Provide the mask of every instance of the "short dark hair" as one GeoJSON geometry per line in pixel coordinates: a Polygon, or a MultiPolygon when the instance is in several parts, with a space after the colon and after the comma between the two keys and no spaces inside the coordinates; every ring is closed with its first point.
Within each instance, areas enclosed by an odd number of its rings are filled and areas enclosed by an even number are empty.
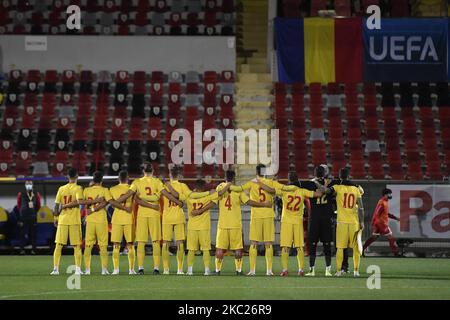
{"type": "Polygon", "coordinates": [[[234,170],[227,170],[225,173],[225,180],[228,182],[233,182],[235,178],[236,174],[234,170]]]}
{"type": "Polygon", "coordinates": [[[202,190],[203,190],[206,184],[205,180],[201,179],[197,179],[195,182],[195,185],[197,189],[202,190]]]}
{"type": "Polygon", "coordinates": [[[297,173],[294,171],[290,171],[288,174],[288,180],[290,185],[293,185],[300,186],[300,185],[297,173]]]}
{"type": "Polygon", "coordinates": [[[72,179],[76,178],[78,175],[78,173],[76,169],[74,168],[69,168],[67,173],[69,178],[72,179]]]}
{"type": "Polygon", "coordinates": [[[392,194],[392,190],[388,188],[384,188],[382,191],[382,196],[389,194],[392,194]]]}
{"type": "Polygon", "coordinates": [[[119,181],[122,182],[126,182],[128,179],[128,172],[125,170],[121,170],[119,173],[118,178],[119,176],[119,181]]]}
{"type": "Polygon", "coordinates": [[[151,163],[149,162],[145,162],[143,165],[143,171],[146,173],[153,173],[153,167],[151,163]]]}
{"type": "Polygon", "coordinates": [[[345,167],[340,169],[339,174],[340,179],[344,180],[348,180],[349,179],[350,171],[347,167],[345,167]]]}
{"type": "Polygon", "coordinates": [[[103,179],[103,173],[100,171],[95,171],[93,174],[93,182],[96,183],[101,183],[103,179]]]}
{"type": "Polygon", "coordinates": [[[315,176],[318,178],[324,178],[325,176],[325,169],[324,167],[320,165],[321,166],[316,167],[315,170],[315,176]]]}
{"type": "Polygon", "coordinates": [[[170,175],[174,178],[178,177],[180,175],[181,171],[181,167],[177,165],[174,165],[170,170],[170,175]]]}
{"type": "Polygon", "coordinates": [[[258,176],[262,176],[263,175],[262,171],[266,168],[266,165],[262,164],[258,164],[256,167],[256,173],[258,176]]]}

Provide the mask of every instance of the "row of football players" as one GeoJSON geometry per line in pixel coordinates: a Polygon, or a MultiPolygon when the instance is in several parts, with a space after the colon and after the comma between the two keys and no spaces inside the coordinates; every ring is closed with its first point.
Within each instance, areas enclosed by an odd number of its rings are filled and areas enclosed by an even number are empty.
{"type": "MultiPolygon", "coordinates": [[[[275,212],[273,204],[275,195],[281,198],[283,203],[280,238],[282,270],[281,275],[285,277],[288,273],[289,250],[293,247],[297,249],[298,275],[304,275],[304,259],[303,216],[305,199],[311,199],[312,206],[331,205],[331,197],[336,196],[338,225],[336,235],[337,257],[336,261],[337,275],[341,275],[344,248],[350,247],[354,249],[354,272],[358,276],[360,250],[357,250],[356,235],[363,227],[362,189],[348,180],[349,174],[348,169],[342,169],[340,179],[331,182],[325,178],[325,169],[319,166],[316,171],[317,178],[301,188],[295,172],[290,173],[288,186],[265,177],[266,166],[260,164],[256,168],[256,178],[240,186],[234,185],[235,173],[230,170],[226,172],[225,182],[219,184],[215,190],[204,191],[200,182],[192,192],[186,184],[179,181],[180,167],[174,166],[170,171],[170,180],[165,183],[153,176],[152,164],[146,164],[143,169],[143,177],[128,185],[128,174],[124,171],[119,174],[119,184],[109,189],[102,186],[102,175],[99,171],[94,174],[92,185],[84,190],[77,183],[77,172],[73,168],[68,171],[69,183],[59,188],[56,198],[54,211],[57,227],[53,274],[58,274],[62,248],[69,240],[74,249],[76,273],[81,275],[81,228],[80,205],[87,206],[85,249],[84,254],[85,274],[90,274],[91,254],[93,245],[97,242],[99,246],[103,274],[108,274],[108,226],[105,206],[113,205],[112,231],[114,275],[119,273],[119,258],[120,244],[124,237],[127,242],[130,274],[134,274],[135,254],[134,242],[137,242],[138,274],[144,274],[145,246],[150,236],[153,246],[153,274],[159,274],[160,259],[162,255],[164,274],[169,274],[169,244],[174,239],[177,246],[177,274],[183,274],[185,233],[185,220],[183,205],[187,206],[188,218],[187,233],[188,265],[187,274],[191,275],[196,251],[202,250],[206,276],[210,274],[210,209],[217,204],[219,211],[216,245],[215,273],[220,274],[224,252],[231,249],[235,252],[236,274],[242,275],[242,255],[243,245],[241,204],[251,205],[249,264],[248,276],[256,273],[257,243],[265,243],[266,275],[272,275],[275,212]],[[133,238],[133,201],[138,205],[135,235],[133,238]]],[[[328,210],[321,210],[313,207],[310,229],[310,238],[314,243],[311,254],[315,256],[315,246],[319,240],[323,242],[326,256],[326,275],[331,277],[331,217],[328,210]]],[[[312,264],[308,275],[314,276],[314,268],[312,264]]]]}

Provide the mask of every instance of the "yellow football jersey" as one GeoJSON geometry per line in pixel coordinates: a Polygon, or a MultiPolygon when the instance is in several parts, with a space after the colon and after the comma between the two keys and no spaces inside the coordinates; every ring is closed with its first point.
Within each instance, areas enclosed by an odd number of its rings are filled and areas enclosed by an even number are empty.
{"type": "MultiPolygon", "coordinates": [[[[64,205],[74,201],[83,199],[83,192],[82,187],[74,183],[67,183],[67,184],[59,188],[56,196],[55,203],[64,205]]],[[[80,209],[77,205],[77,207],[65,209],[61,211],[58,220],[58,224],[63,225],[72,225],[81,224],[81,218],[80,209]]]]}
{"type": "Polygon", "coordinates": [[[349,185],[334,185],[330,188],[336,193],[337,215],[337,221],[343,223],[359,223],[358,212],[358,206],[357,201],[362,197],[360,189],[358,187],[349,185]]]}
{"type": "MultiPolygon", "coordinates": [[[[83,198],[86,200],[92,200],[103,197],[107,201],[111,200],[111,196],[108,188],[101,186],[92,186],[84,189],[83,194],[83,198]]],[[[87,216],[86,219],[87,222],[98,223],[107,223],[107,216],[106,209],[104,208],[100,210],[92,213],[87,216]]],[[[94,208],[94,205],[88,205],[87,208],[94,208]]]]}
{"type": "MultiPolygon", "coordinates": [[[[249,181],[242,186],[243,190],[248,191],[250,195],[250,199],[257,202],[272,202],[272,208],[260,208],[252,207],[251,212],[252,218],[273,218],[275,215],[273,205],[273,196],[269,193],[262,189],[257,183],[253,181],[249,181]]],[[[260,181],[268,186],[273,188],[278,189],[283,187],[283,185],[274,180],[265,178],[260,178],[260,181]]]]}
{"type": "MultiPolygon", "coordinates": [[[[130,189],[138,194],[141,199],[146,200],[146,197],[149,196],[155,195],[159,198],[161,192],[164,188],[164,185],[160,179],[153,177],[145,177],[134,180],[130,187],[130,189]]],[[[150,208],[139,206],[138,211],[138,217],[157,217],[161,214],[159,210],[155,210],[150,208]]],[[[152,203],[158,205],[159,203],[158,201],[152,203]]]]}
{"type": "Polygon", "coordinates": [[[276,189],[276,193],[282,200],[283,205],[281,222],[293,224],[300,224],[304,213],[304,202],[305,198],[311,198],[314,196],[314,192],[306,189],[297,187],[294,191],[285,191],[282,189],[276,189]]]}
{"type": "MultiPolygon", "coordinates": [[[[180,224],[185,223],[185,218],[183,208],[179,206],[165,197],[163,197],[163,211],[162,224],[180,224]]],[[[180,200],[187,199],[192,192],[187,185],[176,180],[171,180],[170,183],[173,188],[179,193],[180,200]]]]}
{"type": "Polygon", "coordinates": [[[189,197],[186,200],[188,215],[188,230],[210,230],[211,226],[210,225],[210,210],[205,211],[203,214],[196,216],[192,216],[190,215],[193,210],[197,210],[201,209],[205,206],[212,201],[217,204],[218,198],[218,193],[214,191],[214,193],[205,197],[200,198],[196,199],[189,197]]]}
{"type": "MultiPolygon", "coordinates": [[[[242,228],[242,219],[241,204],[246,204],[249,200],[249,198],[245,192],[227,192],[218,200],[219,214],[218,228],[225,229],[231,229],[242,228]]],[[[220,191],[227,183],[222,183],[217,186],[216,191],[220,191]]]]}
{"type": "MultiPolygon", "coordinates": [[[[132,224],[133,219],[132,214],[118,208],[114,208],[114,211],[112,219],[112,224],[118,224],[123,225],[132,224]]],[[[130,186],[124,183],[120,183],[110,189],[110,192],[112,199],[116,200],[128,191],[130,186]]],[[[133,197],[129,197],[122,205],[128,207],[132,207],[133,197]]]]}

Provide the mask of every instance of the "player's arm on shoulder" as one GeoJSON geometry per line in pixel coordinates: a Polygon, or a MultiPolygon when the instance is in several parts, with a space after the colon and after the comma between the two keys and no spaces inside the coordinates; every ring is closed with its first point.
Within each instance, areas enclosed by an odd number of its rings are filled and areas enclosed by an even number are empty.
{"type": "Polygon", "coordinates": [[[200,215],[214,207],[217,204],[213,201],[210,201],[204,206],[200,209],[192,210],[191,212],[191,216],[196,216],[200,215]]]}
{"type": "MultiPolygon", "coordinates": [[[[143,207],[149,208],[154,210],[159,211],[159,205],[155,204],[153,204],[145,200],[141,199],[139,195],[136,195],[135,198],[135,202],[139,205],[143,207]]],[[[131,213],[131,207],[129,212],[131,213]]]]}
{"type": "Polygon", "coordinates": [[[181,207],[183,206],[183,202],[179,200],[180,199],[174,197],[168,190],[163,189],[162,191],[161,189],[161,194],[171,201],[175,203],[179,206],[181,207]]]}
{"type": "Polygon", "coordinates": [[[218,191],[218,196],[219,198],[223,196],[223,194],[225,194],[228,190],[229,192],[231,187],[232,187],[231,183],[227,183],[221,188],[222,189],[218,191]]]}
{"type": "Polygon", "coordinates": [[[269,186],[261,181],[262,180],[257,180],[256,182],[259,186],[260,188],[269,193],[274,194],[276,193],[276,188],[269,186]]]}
{"type": "Polygon", "coordinates": [[[179,194],[173,187],[170,182],[165,182],[165,184],[164,184],[167,189],[175,198],[179,199],[180,195],[179,194]]]}
{"type": "Polygon", "coordinates": [[[198,199],[203,198],[210,195],[210,191],[206,191],[202,192],[191,192],[188,197],[192,199],[198,199]]]}
{"type": "Polygon", "coordinates": [[[250,199],[244,204],[246,204],[252,207],[266,208],[270,208],[272,207],[272,203],[270,202],[258,202],[250,199]]]}

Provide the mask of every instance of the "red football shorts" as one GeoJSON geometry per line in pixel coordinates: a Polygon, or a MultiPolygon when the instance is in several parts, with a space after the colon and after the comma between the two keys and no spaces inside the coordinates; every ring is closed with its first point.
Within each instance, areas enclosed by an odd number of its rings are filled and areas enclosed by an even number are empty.
{"type": "Polygon", "coordinates": [[[377,235],[388,235],[392,233],[392,232],[388,225],[383,223],[379,223],[377,224],[372,224],[372,234],[377,235]]]}

